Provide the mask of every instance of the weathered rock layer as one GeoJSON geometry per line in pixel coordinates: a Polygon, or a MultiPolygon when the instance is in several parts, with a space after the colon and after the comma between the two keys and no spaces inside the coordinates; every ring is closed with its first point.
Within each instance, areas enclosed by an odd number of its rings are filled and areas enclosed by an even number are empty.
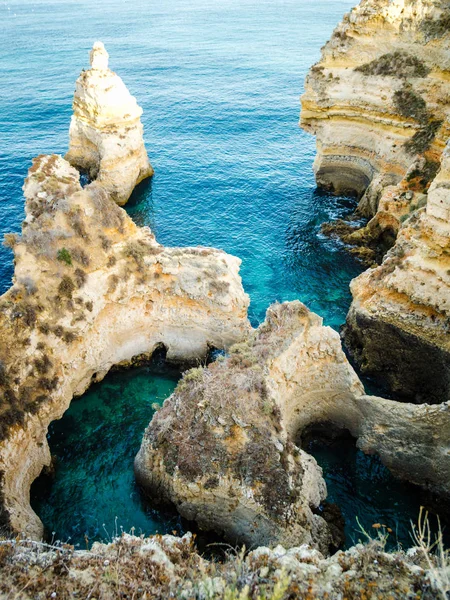
{"type": "Polygon", "coordinates": [[[317,153],[314,168],[318,185],[339,193],[355,193],[361,198],[356,215],[371,219],[367,226],[362,226],[359,220],[341,221],[324,226],[324,233],[338,236],[369,266],[380,263],[385,253],[393,244],[403,219],[419,205],[426,203],[426,192],[439,167],[439,160],[450,133],[450,97],[448,92],[450,78],[449,29],[450,7],[439,0],[422,0],[418,3],[407,0],[364,0],[346,15],[323,50],[321,59],[311,70],[306,81],[306,90],[302,100],[301,126],[317,136],[317,153]]]}
{"type": "Polygon", "coordinates": [[[345,339],[355,359],[364,371],[383,380],[397,393],[420,402],[441,402],[450,400],[450,146],[444,153],[440,171],[429,189],[427,207],[413,212],[400,230],[396,245],[386,256],[381,266],[367,271],[353,281],[351,285],[353,300],[347,319],[345,339]]]}
{"type": "Polygon", "coordinates": [[[448,90],[450,59],[448,52],[448,29],[445,24],[450,12],[447,4],[437,0],[422,0],[418,3],[407,0],[364,0],[346,15],[323,50],[321,60],[311,69],[306,82],[306,91],[302,99],[301,125],[316,135],[318,151],[315,163],[315,170],[318,184],[340,193],[352,191],[361,196],[371,182],[383,183],[381,187],[397,183],[404,177],[416,154],[426,152],[436,160],[442,151],[450,131],[446,121],[450,108],[448,90]]]}
{"type": "Polygon", "coordinates": [[[101,42],[96,42],[90,54],[91,68],[82,72],[77,81],[73,104],[74,113],[71,120],[69,150],[65,158],[74,166],[87,172],[91,180],[96,180],[117,203],[121,205],[126,203],[135,187],[139,182],[153,174],[153,170],[149,162],[143,139],[143,129],[140,119],[142,112],[135,99],[129,92],[120,77],[108,68],[108,54],[101,42]]]}

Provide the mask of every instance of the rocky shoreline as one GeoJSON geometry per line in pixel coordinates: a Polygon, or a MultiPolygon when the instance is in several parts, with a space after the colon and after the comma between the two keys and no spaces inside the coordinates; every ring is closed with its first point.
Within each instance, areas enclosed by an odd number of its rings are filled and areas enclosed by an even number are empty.
{"type": "Polygon", "coordinates": [[[119,77],[108,68],[108,55],[102,43],[93,45],[90,68],[77,79],[68,155],[42,155],[34,159],[24,186],[25,214],[21,236],[7,235],[6,242],[14,250],[14,286],[0,298],[0,425],[0,524],[4,531],[26,537],[0,541],[0,594],[18,589],[23,598],[51,592],[52,596],[119,597],[123,580],[136,597],[246,598],[434,598],[450,590],[446,550],[436,559],[426,538],[416,537],[416,548],[406,553],[386,553],[386,528],[381,523],[378,539],[335,553],[341,542],[338,529],[322,509],[327,493],[320,466],[299,444],[303,433],[317,426],[349,432],[363,452],[377,454],[393,474],[449,501],[450,493],[450,235],[449,58],[445,51],[447,8],[437,0],[422,0],[414,10],[406,0],[364,0],[343,19],[308,78],[302,111],[302,126],[317,135],[316,175],[318,186],[361,197],[358,214],[370,219],[364,229],[340,222],[340,235],[373,265],[351,284],[353,299],[342,338],[360,371],[382,379],[404,402],[368,395],[344,353],[339,335],[298,301],[272,305],[257,330],[247,320],[248,299],[239,276],[240,259],[213,248],[169,248],[159,245],[149,228],[138,228],[121,207],[139,181],[153,174],[144,145],[140,108],[119,77]],[[31,484],[51,458],[46,436],[49,424],[62,416],[74,396],[79,395],[116,365],[125,365],[164,347],[168,361],[186,364],[204,359],[213,347],[227,354],[207,366],[189,370],[146,429],[135,463],[136,479],[155,503],[171,503],[182,516],[253,551],[217,564],[198,555],[189,536],[121,537],[83,552],[64,545],[52,548],[35,542],[43,537],[43,525],[29,504],[31,484]],[[89,184],[82,186],[79,171],[88,174],[89,184]]]}

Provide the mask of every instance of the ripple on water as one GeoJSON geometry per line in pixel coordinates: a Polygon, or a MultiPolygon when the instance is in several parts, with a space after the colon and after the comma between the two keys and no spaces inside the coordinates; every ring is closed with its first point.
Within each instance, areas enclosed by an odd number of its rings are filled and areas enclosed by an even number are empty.
{"type": "MultiPolygon", "coordinates": [[[[322,45],[353,0],[319,0],[313,3],[300,0],[224,0],[174,0],[167,2],[109,0],[107,4],[82,0],[9,0],[0,6],[0,34],[2,40],[0,106],[0,234],[18,230],[23,216],[22,184],[34,155],[66,152],[74,81],[87,61],[87,52],[95,39],[102,39],[111,55],[111,65],[123,78],[143,108],[146,143],[155,172],[154,180],[140,185],[127,209],[139,225],[150,225],[160,242],[167,245],[212,245],[242,258],[242,281],[251,298],[250,316],[254,325],[261,321],[270,302],[299,298],[324,318],[325,323],[337,328],[343,323],[350,301],[348,282],[361,271],[361,266],[334,243],[318,234],[321,222],[344,215],[352,208],[352,201],[316,192],[313,177],[314,139],[298,128],[299,97],[307,70],[317,59],[322,45]]],[[[58,458],[56,478],[51,489],[35,484],[33,504],[48,528],[62,538],[106,537],[102,523],[111,533],[116,514],[125,528],[165,531],[180,525],[142,505],[133,481],[132,460],[144,429],[153,414],[151,404],[171,394],[175,381],[144,371],[114,374],[73,403],[63,419],[51,426],[50,446],[58,458]]],[[[0,292],[9,288],[13,271],[11,251],[0,247],[0,292]]],[[[341,495],[342,506],[349,500],[347,491],[341,495]]],[[[373,506],[369,500],[361,508],[362,513],[373,506]]],[[[371,473],[368,464],[359,473],[371,473]]]]}

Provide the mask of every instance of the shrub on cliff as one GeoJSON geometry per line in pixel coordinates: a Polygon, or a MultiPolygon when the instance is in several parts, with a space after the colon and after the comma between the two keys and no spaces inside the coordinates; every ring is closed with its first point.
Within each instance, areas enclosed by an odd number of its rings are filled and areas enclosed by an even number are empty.
{"type": "Polygon", "coordinates": [[[398,51],[385,54],[370,62],[355,68],[355,71],[362,73],[363,75],[380,76],[388,76],[401,78],[416,77],[425,77],[429,74],[430,70],[423,62],[416,57],[405,52],[398,51]]]}
{"type": "Polygon", "coordinates": [[[19,240],[18,235],[14,233],[5,233],[4,236],[3,245],[8,248],[13,249],[16,244],[19,240]]]}
{"type": "Polygon", "coordinates": [[[420,154],[425,152],[430,146],[443,122],[444,121],[431,119],[426,123],[405,143],[406,150],[412,154],[420,154]]]}
{"type": "Polygon", "coordinates": [[[414,91],[410,84],[404,83],[401,89],[394,92],[393,99],[396,108],[403,117],[414,119],[420,123],[427,123],[429,116],[426,103],[422,97],[414,91]]]}
{"type": "Polygon", "coordinates": [[[71,278],[68,276],[64,276],[61,281],[58,287],[58,291],[61,296],[65,296],[66,297],[71,298],[74,290],[75,290],[75,285],[71,278]]]}
{"type": "Polygon", "coordinates": [[[437,19],[427,18],[422,21],[420,28],[424,34],[426,41],[443,37],[446,33],[450,31],[450,15],[443,15],[437,19]]]}

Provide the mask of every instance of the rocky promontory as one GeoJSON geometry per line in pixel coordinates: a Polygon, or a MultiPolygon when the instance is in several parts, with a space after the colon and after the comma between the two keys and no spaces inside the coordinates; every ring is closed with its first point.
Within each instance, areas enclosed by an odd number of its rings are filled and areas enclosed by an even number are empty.
{"type": "Polygon", "coordinates": [[[288,546],[307,543],[327,553],[329,547],[337,547],[336,530],[330,528],[319,508],[326,495],[326,486],[316,461],[299,447],[303,433],[314,427],[323,426],[349,432],[365,452],[378,454],[386,465],[398,476],[446,497],[450,496],[450,458],[446,450],[450,432],[449,406],[412,405],[365,395],[364,388],[344,355],[338,334],[329,327],[324,327],[320,318],[297,301],[270,306],[265,321],[245,342],[232,346],[229,357],[186,373],[174,393],[155,415],[146,432],[135,462],[136,478],[153,499],[174,504],[183,516],[198,523],[203,528],[223,533],[229,541],[244,543],[251,546],[281,544],[288,546]]]}
{"type": "Polygon", "coordinates": [[[73,113],[69,135],[69,150],[65,157],[71,165],[87,173],[90,180],[97,180],[112,199],[120,205],[125,204],[137,184],[154,173],[149,162],[143,139],[143,127],[140,120],[142,110],[119,76],[108,68],[109,56],[101,42],[96,42],[90,53],[91,69],[83,70],[77,81],[73,104],[73,113]]]}
{"type": "MultiPolygon", "coordinates": [[[[92,382],[101,380],[113,365],[127,364],[136,356],[150,357],[157,348],[164,348],[168,361],[189,364],[205,358],[211,348],[224,349],[246,337],[250,328],[247,318],[248,297],[244,292],[239,274],[240,259],[211,248],[166,248],[158,244],[149,228],[136,226],[127,213],[113,201],[118,199],[110,185],[120,171],[103,170],[103,161],[96,180],[83,188],[80,183],[80,173],[59,155],[42,155],[34,159],[24,186],[25,214],[21,235],[8,234],[4,242],[14,250],[14,285],[0,299],[0,525],[40,538],[43,532],[42,524],[30,506],[30,484],[51,461],[46,435],[49,424],[63,415],[74,395],[81,395],[92,382]]],[[[133,167],[121,158],[139,156],[140,164],[147,165],[139,120],[140,110],[117,77],[106,69],[107,61],[103,48],[96,44],[92,56],[92,69],[81,76],[81,83],[89,79],[89,108],[103,124],[105,103],[96,104],[107,81],[123,90],[117,105],[125,110],[126,100],[134,107],[134,126],[120,143],[122,149],[118,164],[133,174],[133,167]]],[[[100,128],[95,135],[99,146],[108,149],[117,134],[100,128]]],[[[75,116],[71,126],[93,135],[91,124],[75,116]]],[[[135,175],[123,181],[129,193],[137,180],[135,175]]],[[[80,138],[80,143],[85,150],[92,147],[80,138]]],[[[69,154],[75,164],[73,146],[69,154]]],[[[114,120],[114,111],[105,116],[114,120]]]]}

